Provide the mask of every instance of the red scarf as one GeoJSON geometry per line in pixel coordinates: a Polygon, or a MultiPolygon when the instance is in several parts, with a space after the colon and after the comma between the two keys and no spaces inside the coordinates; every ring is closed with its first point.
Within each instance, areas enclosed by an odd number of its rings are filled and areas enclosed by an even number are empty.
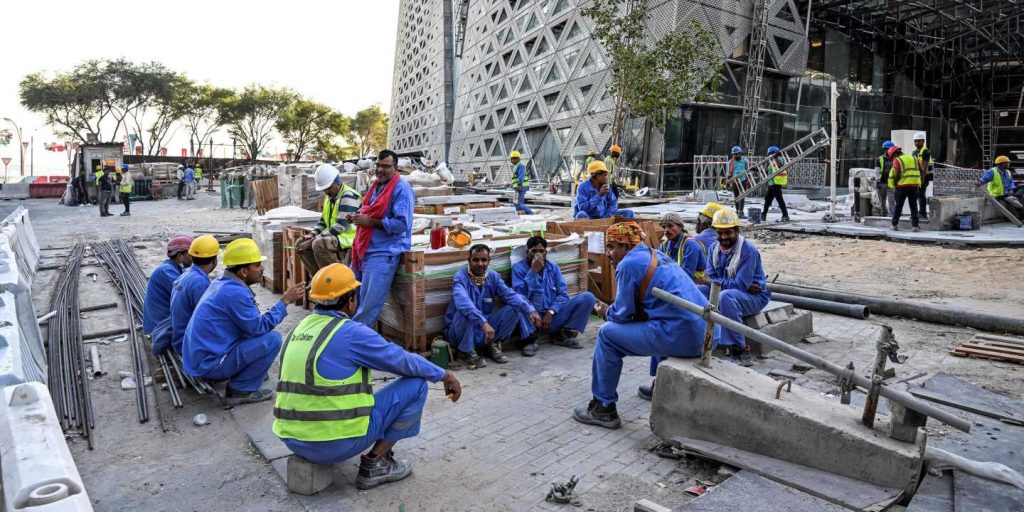
{"type": "MultiPolygon", "coordinates": [[[[379,194],[371,201],[374,191],[379,183],[379,179],[373,182],[368,193],[364,196],[360,213],[380,220],[387,214],[395,187],[400,178],[396,173],[379,194]]],[[[355,238],[352,247],[350,266],[354,272],[360,272],[364,258],[369,246],[374,228],[370,227],[358,226],[355,238]]]]}

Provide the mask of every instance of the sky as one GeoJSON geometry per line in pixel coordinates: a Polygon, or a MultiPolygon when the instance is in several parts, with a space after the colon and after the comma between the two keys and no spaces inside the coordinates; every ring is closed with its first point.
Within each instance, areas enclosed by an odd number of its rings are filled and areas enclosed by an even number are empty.
{"type": "MultiPolygon", "coordinates": [[[[43,143],[59,142],[42,117],[24,110],[19,103],[18,84],[28,73],[66,71],[86,60],[124,57],[137,62],[158,61],[198,82],[237,88],[253,83],[287,87],[349,115],[376,103],[389,112],[399,0],[270,1],[260,0],[181,0],[174,2],[118,2],[107,0],[80,1],[54,0],[48,2],[13,0],[4,2],[0,39],[0,118],[9,117],[21,128],[26,143],[34,135],[34,166],[36,175],[67,173],[67,154],[44,151],[43,143]]],[[[19,167],[17,135],[10,146],[0,146],[0,157],[12,157],[8,174],[16,177],[19,167]]],[[[189,138],[180,132],[168,146],[168,154],[179,155],[189,138]]],[[[283,142],[271,143],[270,152],[285,152],[283,142]]],[[[231,142],[225,134],[213,137],[216,144],[231,142]]],[[[0,128],[14,129],[9,122],[0,121],[0,128]]],[[[30,152],[26,151],[26,175],[30,167],[30,152]]]]}

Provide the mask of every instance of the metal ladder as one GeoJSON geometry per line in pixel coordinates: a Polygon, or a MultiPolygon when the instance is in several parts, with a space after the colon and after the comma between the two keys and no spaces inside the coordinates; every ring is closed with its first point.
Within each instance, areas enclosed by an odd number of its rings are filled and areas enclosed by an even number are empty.
{"type": "Polygon", "coordinates": [[[455,58],[461,58],[463,54],[468,17],[469,5],[469,0],[462,0],[459,2],[458,17],[455,24],[455,58]]]}
{"type": "Polygon", "coordinates": [[[748,58],[744,89],[740,144],[748,153],[754,150],[756,139],[764,69],[767,38],[771,0],[752,0],[753,5],[752,22],[748,58]]]}
{"type": "Polygon", "coordinates": [[[986,103],[982,108],[982,149],[983,153],[982,157],[984,166],[991,166],[993,158],[992,134],[993,130],[993,111],[991,103],[986,103]]]}
{"type": "Polygon", "coordinates": [[[738,191],[733,200],[734,202],[741,200],[758,188],[766,184],[777,175],[786,170],[800,160],[813,154],[822,147],[830,144],[830,136],[825,128],[819,128],[818,130],[781,149],[781,163],[773,173],[769,164],[772,160],[767,158],[749,168],[743,181],[736,181],[734,177],[728,180],[728,184],[735,184],[738,191]]]}

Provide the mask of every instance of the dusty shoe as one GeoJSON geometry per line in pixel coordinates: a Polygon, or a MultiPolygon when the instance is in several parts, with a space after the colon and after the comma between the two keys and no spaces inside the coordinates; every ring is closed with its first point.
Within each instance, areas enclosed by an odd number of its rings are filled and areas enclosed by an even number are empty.
{"type": "Polygon", "coordinates": [[[459,352],[459,359],[463,367],[469,370],[486,367],[486,362],[478,354],[475,350],[468,352],[459,352]]]}
{"type": "Polygon", "coordinates": [[[780,219],[780,222],[789,222],[791,221],[789,217],[787,216],[785,216],[780,219]]]}
{"type": "Polygon", "coordinates": [[[575,335],[571,336],[569,334],[577,332],[566,329],[562,329],[552,337],[553,344],[574,349],[582,349],[583,347],[577,339],[575,335]]]}
{"type": "Polygon", "coordinates": [[[496,341],[484,347],[485,354],[498,364],[505,364],[509,362],[508,357],[503,354],[501,342],[496,341]]]}
{"type": "Polygon", "coordinates": [[[638,387],[638,396],[642,399],[648,401],[652,401],[655,383],[653,380],[649,385],[642,385],[638,387]]]}
{"type": "Polygon", "coordinates": [[[893,225],[892,227],[891,225],[891,231],[898,231],[898,227],[897,225],[893,225]]]}
{"type": "Polygon", "coordinates": [[[618,429],[621,425],[621,421],[617,413],[616,407],[614,403],[608,406],[604,406],[597,399],[592,399],[586,408],[582,407],[578,407],[574,409],[574,419],[579,422],[599,426],[610,429],[618,429]]]}
{"type": "Polygon", "coordinates": [[[735,355],[739,365],[741,366],[748,367],[753,365],[753,358],[748,347],[744,349],[735,351],[735,355]]]}
{"type": "Polygon", "coordinates": [[[382,484],[402,480],[411,474],[411,464],[405,460],[396,460],[393,455],[393,451],[388,451],[387,453],[375,459],[369,457],[365,454],[361,456],[359,470],[356,482],[357,488],[361,490],[371,489],[382,484]]]}
{"type": "Polygon", "coordinates": [[[912,228],[912,232],[919,232],[920,230],[920,228],[915,226],[915,227],[912,228]]]}
{"type": "Polygon", "coordinates": [[[122,216],[130,216],[130,213],[128,212],[123,212],[123,213],[119,215],[122,216]]]}
{"type": "Polygon", "coordinates": [[[237,405],[262,402],[273,398],[275,394],[272,389],[262,388],[253,392],[244,392],[234,391],[227,387],[226,396],[226,401],[228,405],[237,405]]]}
{"type": "Polygon", "coordinates": [[[539,349],[539,346],[537,342],[538,336],[534,334],[523,340],[522,353],[524,356],[531,357],[535,355],[539,349]]]}

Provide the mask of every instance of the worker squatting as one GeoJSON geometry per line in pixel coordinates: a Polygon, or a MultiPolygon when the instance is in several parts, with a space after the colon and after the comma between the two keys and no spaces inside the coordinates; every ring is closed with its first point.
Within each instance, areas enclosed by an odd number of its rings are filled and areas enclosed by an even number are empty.
{"type": "MultiPolygon", "coordinates": [[[[326,193],[323,215],[315,230],[296,247],[313,272],[307,294],[315,308],[284,339],[275,329],[287,315],[287,306],[306,295],[305,283],[291,287],[269,310],[261,312],[250,287],[262,279],[264,257],[251,239],[237,239],[223,249],[212,236],[176,236],[167,243],[167,260],[154,270],[147,286],[143,330],[152,337],[154,354],[172,351],[182,357],[184,369],[190,376],[226,383],[226,399],[231,405],[273,400],[274,432],[295,455],[320,465],[361,457],[356,485],[363,490],[404,478],[412,472],[409,462],[393,456],[396,442],[418,435],[429,382],[441,382],[450,401],[458,401],[463,390],[452,370],[485,367],[485,357],[498,365],[510,362],[502,347],[513,335],[521,338],[523,356],[537,355],[539,336],[548,336],[555,346],[582,350],[579,336],[594,314],[603,318],[593,356],[591,401],[572,412],[576,421],[612,429],[619,428],[617,388],[624,356],[651,357],[651,376],[665,357],[700,357],[706,326],[702,318],[653,297],[654,287],[705,306],[712,283],[721,287],[720,312],[736,321],[761,310],[770,299],[758,250],[740,234],[740,221],[734,211],[711,202],[699,213],[695,237],[686,233],[681,216],[670,212],[661,219],[667,238],[657,249],[647,244],[641,225],[629,220],[607,228],[606,249],[616,267],[617,296],[611,305],[601,303],[588,291],[571,296],[558,264],[548,259],[548,241],[537,235],[527,239],[525,258],[513,265],[511,284],[490,268],[491,249],[482,243],[469,247],[466,266],[453,276],[452,298],[445,315],[445,336],[458,355],[448,371],[384,339],[373,329],[402,254],[410,249],[413,189],[395,173],[396,154],[383,150],[377,159],[376,179],[364,197],[341,184],[337,171],[327,166],[316,170],[316,187],[326,193]],[[280,375],[275,391],[262,387],[272,365],[279,357],[280,375]],[[378,390],[373,389],[373,371],[389,372],[399,378],[378,390]],[[225,269],[221,277],[210,279],[219,258],[225,269]]],[[[743,336],[714,327],[714,345],[726,346],[740,364],[750,364],[750,351],[743,336]]],[[[653,383],[637,390],[641,398],[652,399],[653,383]]],[[[603,162],[594,162],[589,174],[607,173],[603,162]]]]}

